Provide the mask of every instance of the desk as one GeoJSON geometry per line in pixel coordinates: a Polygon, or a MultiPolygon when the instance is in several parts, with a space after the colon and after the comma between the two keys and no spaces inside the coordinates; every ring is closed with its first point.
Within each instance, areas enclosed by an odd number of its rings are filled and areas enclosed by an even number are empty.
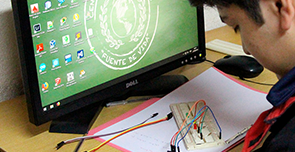
{"type": "MultiPolygon", "coordinates": [[[[25,96],[23,95],[14,99],[6,101],[0,103],[0,122],[1,126],[0,131],[0,147],[9,152],[15,152],[24,151],[35,152],[39,151],[46,152],[50,152],[55,151],[56,144],[64,140],[81,136],[82,135],[49,133],[48,130],[50,123],[47,123],[37,127],[29,122],[25,100],[25,96]]],[[[92,127],[94,128],[111,120],[139,105],[141,102],[119,106],[104,108],[100,114],[92,127]]],[[[234,33],[234,31],[226,26],[218,29],[206,32],[206,40],[207,42],[217,38],[223,40],[239,44],[241,44],[239,35],[234,33]]],[[[182,74],[191,79],[198,75],[212,66],[212,64],[208,62],[202,62],[204,63],[193,65],[186,65],[168,73],[169,74],[182,74]]],[[[259,76],[251,80],[266,83],[275,83],[277,80],[275,75],[271,71],[266,70],[259,76]]],[[[82,145],[81,150],[88,150],[98,145],[100,143],[95,140],[88,140],[82,145]]],[[[223,57],[225,55],[223,54],[207,50],[207,59],[213,61],[223,57]]],[[[264,86],[246,82],[244,82],[248,85],[259,90],[266,92],[271,88],[268,86],[264,86]]],[[[73,151],[77,144],[76,143],[63,146],[59,151],[73,151]]],[[[107,145],[98,150],[100,152],[115,152],[119,151],[107,145]]],[[[237,147],[231,151],[240,151],[241,146],[237,147]]]]}

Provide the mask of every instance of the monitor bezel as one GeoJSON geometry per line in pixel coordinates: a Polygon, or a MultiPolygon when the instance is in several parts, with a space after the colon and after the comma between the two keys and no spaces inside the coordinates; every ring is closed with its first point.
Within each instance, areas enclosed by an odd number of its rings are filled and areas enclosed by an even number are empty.
{"type": "MultiPolygon", "coordinates": [[[[197,7],[196,10],[198,22],[198,41],[199,46],[192,53],[192,50],[187,50],[187,55],[179,56],[181,55],[176,55],[162,61],[121,77],[109,84],[108,87],[90,94],[83,92],[73,97],[74,96],[69,97],[74,101],[63,106],[44,112],[42,108],[39,87],[36,68],[34,51],[27,51],[30,50],[34,50],[32,41],[28,9],[26,0],[12,0],[13,11],[14,15],[18,44],[23,80],[28,112],[30,122],[36,125],[39,125],[62,116],[69,113],[98,102],[102,104],[109,98],[115,95],[110,93],[126,91],[125,84],[135,80],[139,83],[142,83],[177,68],[192,62],[201,62],[205,60],[206,53],[205,44],[204,15],[202,6],[197,7]],[[203,54],[200,57],[199,54],[203,54]]],[[[91,92],[93,92],[93,88],[91,92]]]]}

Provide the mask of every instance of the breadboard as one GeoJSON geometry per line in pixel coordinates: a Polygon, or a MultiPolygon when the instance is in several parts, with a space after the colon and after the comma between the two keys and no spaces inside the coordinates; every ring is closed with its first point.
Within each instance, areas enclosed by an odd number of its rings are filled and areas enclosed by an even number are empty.
{"type": "MultiPolygon", "coordinates": [[[[213,118],[212,114],[208,110],[205,117],[203,121],[203,126],[202,131],[203,137],[201,140],[201,134],[199,133],[197,128],[191,127],[189,131],[183,140],[186,148],[188,150],[202,149],[221,145],[223,145],[226,143],[221,139],[219,139],[219,130],[214,119],[213,118]]],[[[188,102],[186,103],[172,104],[171,103],[170,108],[173,113],[174,118],[178,127],[179,128],[180,128],[184,121],[190,109],[194,104],[196,102],[188,102]]],[[[189,116],[185,123],[185,125],[189,124],[194,118],[193,114],[189,114],[189,116]]],[[[196,107],[197,112],[201,109],[202,109],[204,105],[203,103],[199,103],[196,107]]],[[[184,136],[189,128],[190,127],[186,127],[181,133],[182,136],[184,136]]],[[[195,107],[193,110],[192,110],[194,114],[195,107]]],[[[197,118],[197,122],[199,121],[197,118]]]]}

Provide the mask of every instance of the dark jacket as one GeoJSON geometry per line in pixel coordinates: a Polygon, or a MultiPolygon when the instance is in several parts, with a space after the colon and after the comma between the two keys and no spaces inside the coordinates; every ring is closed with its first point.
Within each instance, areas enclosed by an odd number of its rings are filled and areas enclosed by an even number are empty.
{"type": "Polygon", "coordinates": [[[295,152],[295,96],[295,67],[290,72],[276,83],[267,95],[267,99],[274,107],[262,113],[248,132],[245,138],[245,143],[243,148],[243,152],[253,151],[261,142],[268,132],[270,132],[270,134],[266,139],[262,147],[256,150],[257,152],[264,151],[270,152],[274,151],[290,152],[295,152]]]}

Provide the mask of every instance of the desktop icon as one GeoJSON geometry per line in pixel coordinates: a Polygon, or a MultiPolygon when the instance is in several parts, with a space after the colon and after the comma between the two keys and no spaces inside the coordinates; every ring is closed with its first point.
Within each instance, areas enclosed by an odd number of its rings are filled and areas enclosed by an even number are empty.
{"type": "Polygon", "coordinates": [[[90,53],[93,54],[97,53],[96,52],[94,47],[91,47],[90,49],[90,53]]]}
{"type": "Polygon", "coordinates": [[[65,63],[73,62],[72,61],[72,55],[71,54],[67,54],[66,56],[65,54],[65,63]]]}
{"type": "Polygon", "coordinates": [[[52,2],[49,0],[47,1],[46,1],[44,5],[45,5],[45,10],[47,10],[51,8],[52,6],[52,2]]]}
{"type": "Polygon", "coordinates": [[[62,37],[63,44],[65,45],[70,43],[70,39],[69,35],[66,35],[62,37]]]}
{"type": "Polygon", "coordinates": [[[73,21],[75,22],[79,20],[79,14],[77,13],[76,12],[73,16],[73,21]]]}
{"type": "Polygon", "coordinates": [[[84,50],[83,49],[78,51],[77,52],[77,58],[80,59],[84,57],[84,50]]]}
{"type": "Polygon", "coordinates": [[[74,72],[69,72],[71,73],[67,73],[67,80],[68,82],[74,80],[74,72]]]}
{"type": "Polygon", "coordinates": [[[55,59],[53,59],[52,62],[52,67],[54,68],[60,65],[59,63],[59,59],[57,58],[55,59]]]}
{"type": "Polygon", "coordinates": [[[93,14],[88,11],[86,14],[86,19],[89,19],[93,18],[93,14]]]}
{"type": "Polygon", "coordinates": [[[44,51],[44,48],[43,43],[39,43],[41,44],[37,44],[36,47],[37,53],[41,53],[39,52],[44,51]]]}
{"type": "Polygon", "coordinates": [[[59,4],[57,5],[60,6],[66,1],[64,0],[58,0],[59,4]]]}
{"type": "Polygon", "coordinates": [[[45,63],[41,63],[39,67],[39,72],[44,72],[46,68],[46,64],[45,63]]]}
{"type": "Polygon", "coordinates": [[[48,21],[47,24],[47,28],[48,30],[53,28],[54,27],[53,22],[54,21],[48,21]]]}
{"type": "Polygon", "coordinates": [[[88,36],[92,36],[93,34],[93,30],[94,29],[90,28],[88,30],[88,36]]]}
{"type": "Polygon", "coordinates": [[[60,79],[59,77],[55,79],[55,86],[58,86],[61,82],[61,77],[60,79]]]}
{"type": "Polygon", "coordinates": [[[31,11],[31,13],[38,13],[39,11],[38,3],[34,3],[36,4],[32,4],[30,5],[31,11]]]}
{"type": "Polygon", "coordinates": [[[44,91],[48,89],[49,85],[47,82],[44,82],[42,85],[42,91],[44,91]]]}
{"type": "Polygon", "coordinates": [[[50,48],[51,49],[53,49],[56,45],[56,41],[54,39],[49,42],[50,48]]]}
{"type": "Polygon", "coordinates": [[[84,69],[80,71],[80,77],[83,77],[86,73],[84,69]]]}
{"type": "Polygon", "coordinates": [[[75,40],[79,40],[82,39],[81,31],[80,31],[76,33],[75,34],[75,40]]]}
{"type": "Polygon", "coordinates": [[[33,24],[34,33],[37,33],[41,31],[41,25],[42,24],[38,23],[34,25],[33,24]]]}
{"type": "Polygon", "coordinates": [[[66,25],[67,17],[62,17],[60,20],[60,24],[62,27],[65,23],[66,25]]]}

